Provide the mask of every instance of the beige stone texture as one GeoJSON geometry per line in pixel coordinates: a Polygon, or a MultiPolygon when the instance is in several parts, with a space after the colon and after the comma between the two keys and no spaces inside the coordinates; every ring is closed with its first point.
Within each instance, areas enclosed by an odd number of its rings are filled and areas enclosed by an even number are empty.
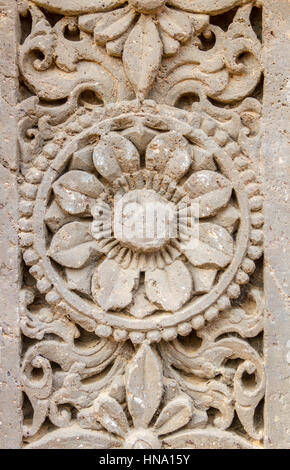
{"type": "Polygon", "coordinates": [[[290,391],[289,248],[289,97],[289,48],[289,3],[285,0],[62,0],[0,0],[0,114],[1,122],[0,163],[1,339],[0,348],[0,447],[36,449],[75,448],[110,449],[239,449],[290,448],[290,391]]]}
{"type": "Polygon", "coordinates": [[[17,102],[18,76],[16,61],[17,42],[18,38],[16,26],[17,22],[16,6],[11,1],[0,1],[1,12],[0,29],[1,48],[0,53],[0,110],[1,132],[0,155],[0,179],[1,183],[0,200],[1,211],[0,216],[0,250],[1,254],[0,287],[1,318],[0,327],[1,336],[0,343],[0,448],[16,448],[21,446],[22,436],[21,424],[22,418],[21,406],[20,353],[21,347],[20,340],[18,294],[21,281],[20,261],[17,235],[18,205],[17,177],[18,159],[16,106],[17,102]]]}
{"type": "Polygon", "coordinates": [[[265,431],[266,435],[265,446],[269,448],[290,448],[290,362],[289,350],[290,322],[289,297],[289,156],[289,48],[283,46],[289,41],[289,20],[290,6],[288,1],[276,2],[267,1],[267,8],[264,20],[265,66],[264,115],[263,119],[262,154],[264,171],[265,215],[265,266],[264,270],[266,307],[265,314],[265,337],[266,387],[265,431]]]}

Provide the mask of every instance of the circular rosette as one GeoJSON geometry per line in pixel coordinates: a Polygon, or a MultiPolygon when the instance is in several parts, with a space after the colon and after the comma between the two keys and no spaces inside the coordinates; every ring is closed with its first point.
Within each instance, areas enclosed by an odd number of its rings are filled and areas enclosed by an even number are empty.
{"type": "MultiPolygon", "coordinates": [[[[145,103],[144,105],[126,104],[119,110],[107,110],[107,115],[101,121],[92,119],[82,132],[68,139],[60,150],[54,142],[44,146],[42,158],[55,159],[35,185],[29,182],[33,170],[28,171],[22,207],[30,197],[29,188],[39,185],[33,212],[32,238],[24,237],[24,258],[37,282],[38,289],[46,294],[47,302],[60,306],[77,320],[87,321],[99,336],[114,336],[115,340],[125,340],[129,336],[133,342],[141,342],[147,337],[150,341],[171,340],[178,334],[185,335],[230,306],[230,300],[240,296],[240,286],[247,283],[254,266],[253,260],[261,256],[260,199],[256,194],[249,203],[245,186],[253,180],[250,170],[238,167],[225,149],[203,131],[192,127],[189,120],[178,121],[175,111],[145,103]]],[[[236,151],[235,157],[242,159],[236,151]]]]}

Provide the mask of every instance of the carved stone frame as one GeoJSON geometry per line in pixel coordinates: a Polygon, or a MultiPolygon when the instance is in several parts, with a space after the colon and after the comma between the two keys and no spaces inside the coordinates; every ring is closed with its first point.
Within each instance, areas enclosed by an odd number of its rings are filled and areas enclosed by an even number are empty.
{"type": "MultiPolygon", "coordinates": [[[[264,0],[263,13],[263,28],[265,76],[262,125],[263,129],[260,163],[263,169],[263,177],[265,200],[264,210],[265,224],[264,230],[265,248],[264,275],[264,291],[266,300],[264,350],[265,356],[266,382],[264,448],[290,448],[290,327],[289,306],[287,306],[287,276],[289,272],[287,256],[287,234],[289,240],[289,210],[286,205],[289,194],[289,182],[287,178],[287,141],[288,93],[287,80],[288,76],[287,51],[286,45],[289,27],[286,12],[290,10],[287,0],[264,0]]],[[[17,183],[19,152],[17,144],[16,123],[17,119],[16,112],[18,77],[16,63],[16,48],[19,32],[18,19],[15,0],[4,0],[0,2],[1,15],[0,22],[1,102],[0,112],[1,122],[0,166],[1,188],[1,224],[0,239],[1,255],[0,290],[1,294],[0,393],[0,448],[21,448],[22,436],[21,389],[19,368],[20,362],[21,338],[19,326],[19,316],[18,295],[21,284],[21,269],[19,248],[17,242],[18,203],[17,183]]]]}

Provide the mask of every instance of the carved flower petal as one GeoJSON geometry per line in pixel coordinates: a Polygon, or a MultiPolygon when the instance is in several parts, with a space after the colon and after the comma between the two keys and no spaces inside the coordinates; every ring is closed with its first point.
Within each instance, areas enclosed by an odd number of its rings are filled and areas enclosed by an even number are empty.
{"type": "Polygon", "coordinates": [[[91,293],[91,280],[93,271],[95,267],[95,262],[79,269],[66,268],[65,270],[67,283],[69,289],[76,290],[81,293],[88,295],[92,294],[91,293]]]}
{"type": "Polygon", "coordinates": [[[219,429],[210,428],[208,429],[194,429],[196,430],[186,429],[176,434],[170,435],[163,438],[163,444],[165,448],[178,449],[253,449],[254,447],[250,441],[239,436],[237,434],[219,429]]]}
{"type": "Polygon", "coordinates": [[[216,223],[224,227],[231,233],[236,229],[240,216],[239,212],[233,205],[229,204],[228,206],[223,209],[219,211],[217,215],[211,219],[211,222],[216,223]]]}
{"type": "Polygon", "coordinates": [[[113,181],[121,175],[122,171],[126,173],[131,173],[139,170],[140,164],[140,159],[139,154],[136,148],[129,140],[114,132],[111,132],[101,138],[97,146],[95,147],[93,157],[94,164],[98,172],[109,181],[113,181]]]}
{"type": "Polygon", "coordinates": [[[117,38],[115,40],[109,41],[106,44],[106,50],[109,55],[117,57],[121,57],[122,55],[125,43],[132,29],[132,24],[127,30],[127,31],[117,38]]]}
{"type": "Polygon", "coordinates": [[[124,4],[127,0],[68,0],[34,0],[35,4],[46,8],[47,10],[62,14],[68,14],[75,15],[83,13],[93,13],[99,11],[104,11],[112,9],[124,4]]]}
{"type": "Polygon", "coordinates": [[[99,19],[99,13],[88,13],[90,14],[86,14],[79,16],[78,21],[78,26],[81,31],[84,31],[88,33],[93,33],[96,23],[98,17],[99,19]]]}
{"type": "Polygon", "coordinates": [[[196,146],[195,146],[193,150],[194,158],[194,162],[193,167],[195,171],[206,170],[211,170],[215,171],[217,169],[215,163],[213,159],[212,153],[200,147],[196,146]]]}
{"type": "Polygon", "coordinates": [[[123,410],[120,404],[113,398],[106,394],[101,394],[95,402],[94,404],[94,408],[96,415],[97,420],[101,423],[104,428],[111,433],[116,434],[122,437],[127,433],[128,429],[128,424],[127,419],[123,410]]]}
{"type": "Polygon", "coordinates": [[[166,7],[159,18],[159,22],[161,29],[174,39],[184,43],[190,36],[192,28],[192,25],[188,15],[180,11],[170,9],[166,7]]]}
{"type": "Polygon", "coordinates": [[[126,382],[127,400],[128,408],[133,420],[135,428],[146,428],[157,410],[161,400],[163,389],[161,364],[149,345],[143,344],[129,364],[126,371],[126,382]]]}
{"type": "Polygon", "coordinates": [[[144,285],[140,285],[134,297],[134,301],[130,307],[130,314],[136,318],[144,318],[149,315],[151,315],[154,311],[158,310],[156,306],[149,302],[147,298],[146,298],[144,285]]]}
{"type": "Polygon", "coordinates": [[[54,199],[51,204],[47,210],[45,216],[45,222],[49,228],[52,232],[56,232],[64,225],[68,223],[73,221],[75,219],[74,216],[70,215],[66,212],[64,212],[54,199]]]}
{"type": "Polygon", "coordinates": [[[123,54],[123,60],[125,71],[136,93],[138,93],[144,96],[146,95],[155,79],[160,66],[162,54],[162,45],[157,28],[150,15],[141,15],[137,23],[131,32],[125,44],[123,54]]]}
{"type": "Polygon", "coordinates": [[[183,187],[188,193],[193,200],[192,202],[199,205],[199,217],[208,217],[216,214],[219,209],[226,206],[231,196],[232,190],[232,186],[229,180],[220,174],[209,170],[203,170],[192,174],[185,183],[183,187]]]}
{"type": "Polygon", "coordinates": [[[166,434],[171,433],[181,428],[187,424],[191,418],[192,414],[192,406],[190,398],[184,394],[182,394],[169,402],[161,412],[159,416],[155,425],[156,430],[158,435],[162,435],[166,434]]]}
{"type": "Polygon", "coordinates": [[[189,300],[192,290],[192,279],[188,270],[182,261],[178,260],[162,269],[156,269],[152,271],[147,271],[145,274],[145,286],[147,297],[153,302],[161,306],[166,310],[175,311],[182,307],[183,304],[189,300]]]}
{"type": "Polygon", "coordinates": [[[160,28],[159,34],[160,32],[160,37],[162,41],[163,45],[163,51],[164,55],[169,57],[175,55],[179,49],[180,47],[180,43],[171,37],[164,31],[163,32],[160,28]]]}
{"type": "Polygon", "coordinates": [[[78,170],[87,171],[89,172],[94,171],[93,158],[92,160],[93,150],[93,145],[89,145],[85,147],[80,149],[73,153],[73,154],[70,165],[70,170],[78,170]]]}
{"type": "Polygon", "coordinates": [[[232,8],[241,4],[241,0],[221,0],[217,1],[209,0],[168,0],[166,3],[180,9],[190,12],[198,13],[213,14],[222,13],[232,8]]]}
{"type": "Polygon", "coordinates": [[[70,449],[74,448],[79,449],[85,448],[92,449],[107,449],[119,447],[121,445],[119,439],[107,433],[94,430],[83,429],[77,425],[76,426],[58,429],[46,434],[41,438],[28,444],[26,448],[33,449],[70,449]]]}
{"type": "Polygon", "coordinates": [[[139,271],[131,269],[123,269],[115,260],[105,259],[96,269],[92,279],[92,296],[105,311],[124,308],[132,302],[133,290],[137,287],[139,280],[139,271]]]}
{"type": "Polygon", "coordinates": [[[217,271],[217,269],[209,269],[201,268],[194,266],[190,266],[190,271],[192,275],[194,286],[194,293],[199,293],[197,294],[209,292],[212,287],[216,277],[217,271]]]}
{"type": "Polygon", "coordinates": [[[207,223],[201,223],[199,226],[199,239],[190,239],[179,244],[179,249],[185,254],[188,259],[194,266],[214,268],[224,268],[229,264],[233,256],[233,239],[226,229],[215,224],[207,223]]]}
{"type": "Polygon", "coordinates": [[[103,45],[107,42],[115,39],[119,37],[128,30],[128,29],[133,22],[136,15],[136,12],[133,10],[125,8],[120,9],[106,13],[99,13],[94,30],[94,38],[97,43],[103,45]]]}
{"type": "Polygon", "coordinates": [[[191,164],[191,160],[192,154],[189,146],[185,138],[180,134],[174,131],[173,131],[160,135],[156,136],[147,147],[146,156],[146,168],[164,173],[177,181],[187,172],[191,164]]]}
{"type": "Polygon", "coordinates": [[[57,202],[67,213],[77,215],[90,213],[89,209],[91,205],[104,188],[101,182],[93,175],[84,171],[77,170],[73,170],[66,173],[62,176],[54,183],[53,188],[57,202]]]}
{"type": "Polygon", "coordinates": [[[48,255],[61,265],[70,268],[81,268],[87,263],[90,258],[98,254],[96,243],[90,233],[90,223],[82,222],[72,222],[65,225],[53,236],[50,247],[48,251],[48,255]]]}

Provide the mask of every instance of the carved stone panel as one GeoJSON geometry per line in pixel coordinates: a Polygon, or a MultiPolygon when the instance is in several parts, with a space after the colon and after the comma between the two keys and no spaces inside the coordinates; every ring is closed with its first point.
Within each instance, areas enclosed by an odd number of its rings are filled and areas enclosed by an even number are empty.
{"type": "Polygon", "coordinates": [[[189,448],[259,448],[271,445],[265,391],[269,370],[263,332],[265,327],[265,295],[268,312],[270,297],[264,286],[263,265],[264,228],[263,205],[267,192],[261,138],[267,130],[263,126],[264,75],[267,83],[267,39],[270,7],[259,0],[79,0],[4,1],[3,11],[8,18],[12,38],[11,67],[12,98],[2,95],[12,119],[4,125],[3,142],[13,151],[10,159],[3,146],[3,178],[9,177],[4,206],[12,208],[10,237],[3,271],[11,290],[10,321],[3,334],[14,334],[12,363],[16,380],[13,420],[18,422],[17,439],[5,434],[3,447],[48,448],[124,448],[128,449],[189,448]],[[19,228],[17,245],[15,225],[19,228]],[[14,274],[5,274],[9,266],[14,274]]]}

